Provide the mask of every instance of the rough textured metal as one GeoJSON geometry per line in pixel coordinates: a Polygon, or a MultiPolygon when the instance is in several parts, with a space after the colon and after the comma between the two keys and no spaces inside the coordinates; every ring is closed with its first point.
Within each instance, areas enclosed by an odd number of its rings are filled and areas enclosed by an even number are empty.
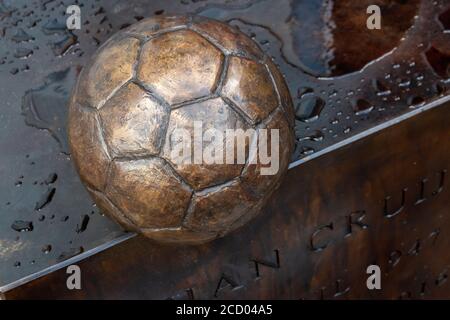
{"type": "MultiPolygon", "coordinates": [[[[294,110],[290,99],[280,99],[290,95],[282,76],[257,47],[250,38],[223,23],[200,17],[158,17],[146,19],[114,35],[94,56],[88,65],[82,72],[72,95],[69,113],[69,141],[74,161],[82,179],[86,184],[104,212],[130,230],[139,232],[151,238],[169,242],[196,243],[220,237],[242,226],[256,216],[287,170],[294,145],[294,110]],[[189,164],[175,162],[172,156],[174,131],[183,128],[194,142],[196,138],[195,121],[201,123],[202,136],[210,129],[218,130],[223,135],[221,161],[210,164],[204,159],[198,163],[193,154],[183,155],[189,164]],[[265,165],[258,157],[261,144],[256,135],[247,136],[243,130],[235,133],[235,141],[245,141],[246,162],[240,162],[237,147],[228,150],[226,131],[230,129],[277,130],[280,141],[276,141],[280,166],[273,174],[262,176],[261,170],[265,165]],[[226,162],[229,150],[233,152],[233,163],[226,162]],[[225,40],[213,35],[219,31],[225,35],[225,40]]],[[[215,141],[209,143],[204,141],[200,150],[203,154],[215,141]]]]}
{"type": "MultiPolygon", "coordinates": [[[[179,128],[185,129],[192,136],[194,132],[194,121],[202,121],[202,125],[203,132],[211,128],[214,128],[224,132],[227,128],[244,129],[251,128],[235,111],[228,106],[222,98],[218,97],[205,101],[185,106],[172,111],[170,116],[170,120],[167,131],[167,136],[162,154],[164,158],[170,159],[171,145],[170,136],[179,128]]],[[[189,185],[198,190],[224,183],[239,176],[243,170],[244,164],[237,164],[237,152],[234,159],[236,165],[208,164],[199,165],[187,163],[171,163],[177,172],[189,185]]]]}
{"type": "MultiPolygon", "coordinates": [[[[174,105],[210,95],[213,93],[220,77],[220,70],[223,63],[223,54],[215,47],[204,38],[192,31],[188,30],[176,30],[150,40],[143,45],[137,73],[137,78],[145,85],[150,87],[153,91],[159,95],[170,105],[174,105]]],[[[147,24],[148,29],[151,29],[157,22],[152,19],[141,22],[147,24]]],[[[161,32],[168,32],[164,28],[161,32]]],[[[183,27],[181,23],[178,27],[183,27]]]]}

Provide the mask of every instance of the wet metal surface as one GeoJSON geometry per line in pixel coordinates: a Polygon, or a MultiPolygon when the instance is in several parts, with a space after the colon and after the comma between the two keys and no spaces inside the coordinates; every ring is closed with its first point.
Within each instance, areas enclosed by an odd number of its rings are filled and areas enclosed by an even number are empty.
{"type": "Polygon", "coordinates": [[[0,287],[40,271],[83,252],[87,252],[124,234],[120,227],[100,214],[80,182],[71,162],[65,132],[68,95],[80,70],[99,45],[115,32],[145,17],[161,14],[196,13],[228,22],[254,38],[265,52],[271,55],[286,77],[296,109],[297,145],[293,160],[308,157],[388,121],[419,109],[426,103],[444,95],[449,84],[450,42],[450,1],[380,1],[382,9],[386,14],[382,30],[368,31],[365,25],[367,1],[344,5],[339,1],[291,1],[251,0],[235,1],[77,1],[81,7],[82,29],[71,32],[65,28],[65,9],[75,1],[22,1],[2,0],[0,4],[0,279],[0,287]],[[347,36],[345,30],[352,30],[352,36],[347,36]]]}

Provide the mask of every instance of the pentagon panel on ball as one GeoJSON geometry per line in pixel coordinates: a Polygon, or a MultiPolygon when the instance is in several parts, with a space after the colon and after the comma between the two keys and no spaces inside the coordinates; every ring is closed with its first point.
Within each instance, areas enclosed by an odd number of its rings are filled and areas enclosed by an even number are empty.
{"type": "Polygon", "coordinates": [[[261,50],[256,43],[240,31],[224,23],[202,17],[177,16],[173,17],[159,16],[142,20],[114,35],[96,52],[87,66],[82,70],[70,101],[69,122],[69,140],[74,162],[81,179],[96,203],[103,212],[127,229],[137,232],[157,241],[194,244],[206,242],[221,237],[251,221],[259,212],[279,184],[288,167],[294,145],[293,123],[294,113],[290,94],[283,77],[273,62],[261,50]]]}

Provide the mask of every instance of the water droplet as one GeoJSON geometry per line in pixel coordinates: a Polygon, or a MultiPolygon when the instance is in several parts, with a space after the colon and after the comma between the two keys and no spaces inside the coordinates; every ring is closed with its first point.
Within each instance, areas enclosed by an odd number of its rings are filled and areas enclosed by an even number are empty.
{"type": "Polygon", "coordinates": [[[315,130],[313,134],[306,136],[298,136],[298,141],[313,141],[318,142],[323,140],[324,139],[324,135],[323,134],[320,130],[315,130]]]}
{"type": "Polygon", "coordinates": [[[54,20],[49,20],[42,28],[45,34],[52,34],[64,32],[66,31],[66,24],[63,22],[56,19],[52,19],[54,20]]]}
{"type": "Polygon", "coordinates": [[[443,84],[439,83],[435,83],[437,84],[434,84],[433,88],[434,92],[438,95],[442,95],[446,90],[446,89],[443,84]]]}
{"type": "Polygon", "coordinates": [[[411,80],[406,78],[402,78],[397,80],[399,87],[406,88],[404,87],[409,87],[411,83],[411,80]]]}
{"type": "Polygon", "coordinates": [[[444,11],[444,12],[439,15],[438,19],[441,24],[443,29],[447,31],[448,30],[450,30],[450,8],[444,11]]]}
{"type": "Polygon", "coordinates": [[[35,39],[29,35],[21,28],[18,28],[14,36],[11,39],[15,42],[19,43],[20,42],[25,42],[30,41],[35,39]]]}
{"type": "Polygon", "coordinates": [[[80,224],[77,224],[76,232],[79,233],[80,233],[85,231],[88,225],[90,219],[88,215],[84,215],[82,218],[82,219],[80,224]]]}
{"type": "Polygon", "coordinates": [[[307,122],[311,122],[317,120],[320,114],[324,107],[325,103],[322,99],[312,94],[307,94],[309,95],[304,95],[300,102],[298,104],[296,110],[296,116],[300,121],[307,122]]]}
{"type": "Polygon", "coordinates": [[[313,93],[313,89],[309,87],[302,87],[298,89],[297,93],[297,97],[300,98],[304,95],[309,93],[313,93]]]}
{"type": "Polygon", "coordinates": [[[70,248],[69,251],[66,251],[60,254],[57,260],[60,262],[66,260],[83,252],[84,252],[84,248],[83,247],[80,247],[76,248],[70,248]]]}
{"type": "Polygon", "coordinates": [[[39,210],[38,211],[42,209],[49,204],[52,200],[56,191],[56,189],[54,188],[48,188],[46,192],[42,195],[40,200],[36,203],[35,208],[35,210],[39,210]]]}
{"type": "Polygon", "coordinates": [[[300,153],[303,156],[305,156],[313,154],[316,151],[312,148],[308,147],[302,147],[300,153]]]}
{"type": "Polygon", "coordinates": [[[28,48],[17,48],[14,54],[15,59],[16,58],[23,59],[27,58],[33,54],[33,50],[32,50],[28,48]]]}
{"type": "Polygon", "coordinates": [[[42,252],[45,254],[47,254],[51,252],[52,248],[52,246],[50,245],[46,245],[42,248],[42,252]]]}
{"type": "Polygon", "coordinates": [[[446,78],[450,76],[450,72],[449,68],[450,62],[450,54],[449,54],[442,52],[436,48],[432,47],[426,51],[425,55],[429,64],[430,64],[436,74],[443,78],[446,78]]]}
{"type": "Polygon", "coordinates": [[[58,177],[59,176],[55,173],[51,173],[48,177],[48,178],[43,182],[47,185],[55,183],[58,177]]]}
{"type": "Polygon", "coordinates": [[[66,123],[68,108],[69,93],[75,82],[78,72],[77,68],[71,68],[63,71],[52,73],[45,80],[44,85],[38,88],[27,91],[22,100],[22,115],[24,115],[26,124],[35,128],[48,130],[59,144],[63,153],[69,154],[69,150],[67,136],[66,123]]]}
{"type": "Polygon", "coordinates": [[[363,99],[358,99],[353,103],[353,107],[356,115],[364,115],[370,113],[373,109],[374,108],[372,104],[370,104],[367,100],[363,99]]]}
{"type": "Polygon", "coordinates": [[[378,96],[386,96],[391,94],[391,92],[389,88],[382,82],[379,80],[374,80],[373,84],[378,96]]]}
{"type": "Polygon", "coordinates": [[[408,104],[409,104],[411,108],[414,108],[422,105],[426,102],[425,101],[422,97],[418,96],[413,96],[408,98],[408,104]]]}
{"type": "Polygon", "coordinates": [[[70,32],[66,32],[62,37],[51,44],[51,46],[53,53],[57,56],[62,56],[66,54],[70,48],[74,46],[77,43],[78,39],[74,34],[70,32]]]}
{"type": "Polygon", "coordinates": [[[29,232],[33,230],[33,223],[30,221],[16,220],[11,226],[12,229],[18,232],[29,232]]]}

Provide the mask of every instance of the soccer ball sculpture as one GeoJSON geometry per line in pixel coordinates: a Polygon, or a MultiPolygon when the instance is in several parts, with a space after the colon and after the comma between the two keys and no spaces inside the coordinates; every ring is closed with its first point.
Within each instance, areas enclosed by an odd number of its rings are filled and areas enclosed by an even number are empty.
{"type": "MultiPolygon", "coordinates": [[[[69,138],[72,156],[81,179],[96,203],[103,212],[126,228],[162,242],[201,243],[223,236],[248,222],[259,212],[269,196],[278,186],[283,175],[287,170],[294,144],[293,124],[294,114],[290,95],[282,76],[274,64],[249,37],[229,25],[206,18],[177,16],[145,19],[117,33],[103,44],[82,71],[70,100],[69,123],[69,138]],[[255,160],[261,145],[251,143],[258,135],[249,136],[245,143],[244,161],[226,162],[217,150],[211,153],[222,162],[187,161],[199,155],[187,156],[183,153],[184,161],[174,161],[171,155],[174,147],[173,133],[179,128],[193,136],[197,124],[201,122],[200,133],[205,134],[210,127],[220,132],[233,129],[241,133],[252,128],[256,132],[277,129],[279,140],[278,158],[279,170],[272,174],[260,174],[264,164],[255,160]]],[[[213,142],[205,140],[199,150],[204,152],[213,142]]],[[[237,153],[231,157],[236,160],[237,153]]]]}

